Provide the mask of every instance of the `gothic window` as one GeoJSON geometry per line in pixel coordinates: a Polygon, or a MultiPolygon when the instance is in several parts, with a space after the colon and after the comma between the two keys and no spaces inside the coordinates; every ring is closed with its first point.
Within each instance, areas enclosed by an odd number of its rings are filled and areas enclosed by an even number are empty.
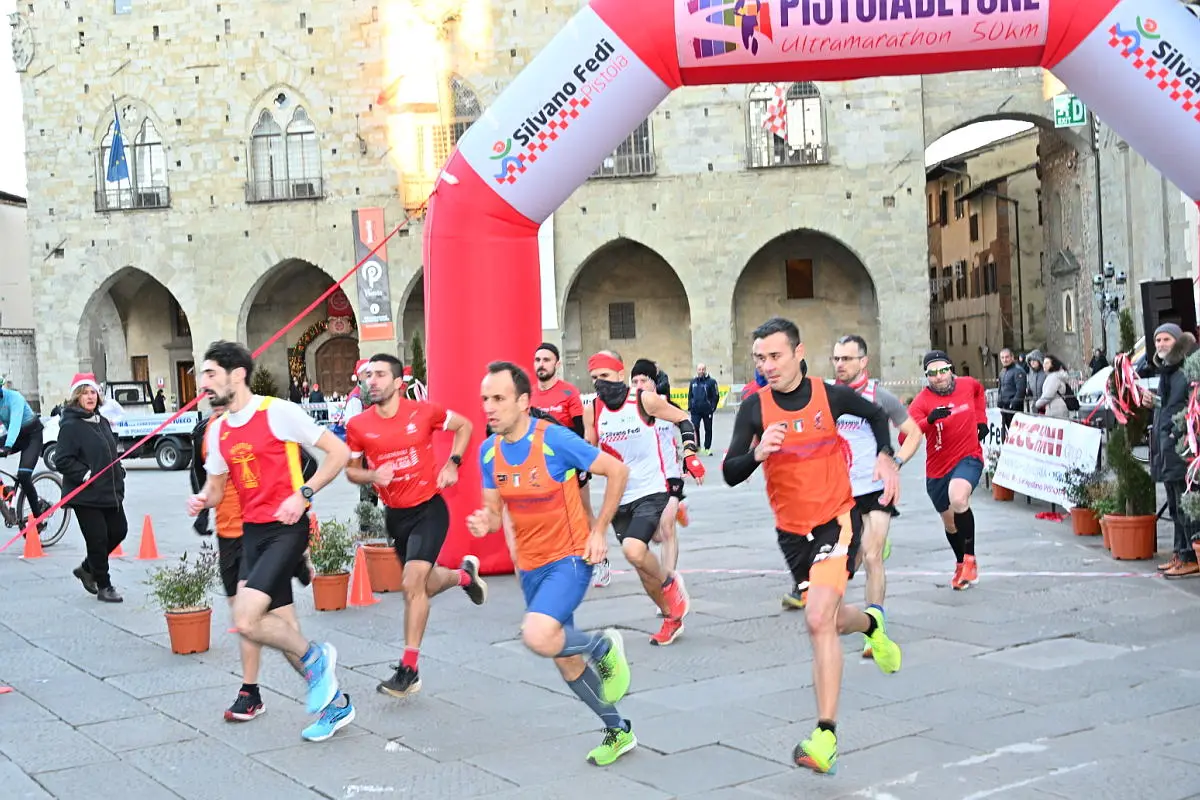
{"type": "Polygon", "coordinates": [[[798,82],[784,88],[783,84],[760,83],[753,86],[748,96],[747,165],[751,168],[757,168],[828,163],[828,157],[823,102],[817,86],[811,82],[798,82]]]}
{"type": "Polygon", "coordinates": [[[467,131],[482,114],[482,108],[474,91],[459,77],[451,76],[443,90],[445,96],[439,102],[442,120],[432,131],[432,153],[434,160],[432,174],[436,174],[449,158],[458,142],[467,131]]]}
{"type": "Polygon", "coordinates": [[[1074,333],[1076,329],[1075,310],[1075,306],[1073,293],[1069,290],[1064,290],[1062,294],[1062,324],[1064,333],[1074,333]]]}
{"type": "Polygon", "coordinates": [[[167,208],[170,204],[166,158],[162,139],[154,122],[138,104],[127,104],[116,109],[120,116],[120,147],[114,160],[113,153],[117,127],[116,118],[110,120],[97,152],[96,171],[95,209],[100,212],[167,208]]]}
{"type": "Polygon", "coordinates": [[[647,118],[608,156],[604,160],[591,177],[595,178],[649,176],[654,175],[656,170],[650,120],[647,118]]]}
{"type": "Polygon", "coordinates": [[[457,76],[452,75],[437,88],[437,103],[416,104],[415,110],[404,114],[399,157],[402,163],[401,169],[404,174],[403,189],[405,207],[410,210],[423,206],[433,188],[438,176],[460,140],[482,114],[482,106],[476,94],[464,80],[457,76]]]}
{"type": "Polygon", "coordinates": [[[262,202],[315,199],[324,197],[320,150],[316,128],[303,105],[292,108],[291,99],[282,91],[273,101],[274,110],[267,108],[262,109],[251,132],[250,153],[250,179],[246,188],[246,202],[262,202]]]}

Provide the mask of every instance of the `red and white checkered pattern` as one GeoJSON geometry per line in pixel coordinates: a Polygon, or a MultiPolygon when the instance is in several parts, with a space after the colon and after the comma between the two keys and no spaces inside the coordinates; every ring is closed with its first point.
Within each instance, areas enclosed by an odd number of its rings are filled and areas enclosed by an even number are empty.
{"type": "Polygon", "coordinates": [[[556,118],[549,121],[545,129],[538,132],[525,148],[525,152],[517,153],[516,158],[520,163],[509,163],[506,177],[496,178],[497,183],[514,184],[519,175],[524,173],[529,165],[538,162],[539,154],[546,151],[551,144],[559,139],[561,134],[569,128],[571,122],[578,118],[583,110],[589,108],[592,102],[587,98],[579,99],[573,98],[557,112],[556,118]]]}
{"type": "Polygon", "coordinates": [[[763,122],[764,129],[773,134],[781,137],[786,135],[787,127],[787,109],[786,98],[788,87],[781,84],[776,84],[774,92],[774,99],[768,102],[767,109],[767,115],[763,122]]]}
{"type": "Polygon", "coordinates": [[[1171,71],[1160,66],[1158,61],[1152,56],[1148,56],[1143,48],[1129,49],[1133,42],[1133,37],[1118,35],[1117,26],[1110,27],[1110,47],[1119,50],[1124,58],[1136,69],[1143,72],[1144,76],[1155,83],[1160,90],[1169,94],[1171,100],[1180,103],[1185,112],[1195,112],[1195,121],[1200,122],[1200,96],[1188,87],[1181,90],[1182,82],[1177,78],[1173,77],[1171,71]]]}

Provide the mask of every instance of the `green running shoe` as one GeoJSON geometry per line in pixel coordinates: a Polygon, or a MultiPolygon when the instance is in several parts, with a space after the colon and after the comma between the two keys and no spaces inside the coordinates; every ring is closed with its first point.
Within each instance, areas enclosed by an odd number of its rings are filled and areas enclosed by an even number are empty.
{"type": "Polygon", "coordinates": [[[606,729],[603,743],[588,753],[587,762],[597,766],[609,766],[626,753],[634,749],[637,745],[637,740],[631,729],[631,723],[626,719],[625,724],[628,729],[614,728],[606,729]]]}
{"type": "Polygon", "coordinates": [[[610,628],[603,632],[610,645],[609,651],[601,658],[596,661],[594,666],[601,682],[600,690],[601,700],[608,704],[615,704],[623,698],[629,689],[631,679],[630,670],[623,646],[623,639],[619,631],[610,628]]]}
{"type": "Polygon", "coordinates": [[[837,741],[836,736],[833,732],[817,728],[808,739],[801,742],[794,748],[793,757],[797,766],[806,768],[818,773],[832,775],[836,773],[837,750],[837,741]]]}
{"type": "Polygon", "coordinates": [[[892,674],[901,668],[902,655],[900,647],[887,636],[884,615],[878,608],[868,608],[865,612],[873,618],[877,624],[875,631],[868,638],[868,643],[871,649],[873,659],[880,670],[886,674],[892,674]]]}
{"type": "Polygon", "coordinates": [[[885,542],[882,553],[882,559],[886,562],[890,557],[891,553],[891,549],[890,534],[885,540],[885,542]]]}

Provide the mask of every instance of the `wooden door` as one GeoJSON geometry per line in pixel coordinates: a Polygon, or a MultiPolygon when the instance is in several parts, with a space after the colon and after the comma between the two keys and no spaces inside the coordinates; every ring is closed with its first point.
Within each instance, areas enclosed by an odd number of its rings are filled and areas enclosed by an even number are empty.
{"type": "Polygon", "coordinates": [[[315,357],[317,381],[323,394],[327,397],[335,391],[344,394],[348,393],[353,387],[351,380],[358,357],[358,340],[348,337],[339,337],[326,341],[317,352],[315,357]]]}
{"type": "Polygon", "coordinates": [[[176,399],[176,407],[181,407],[196,397],[197,393],[194,362],[190,361],[181,361],[176,363],[177,375],[177,384],[179,393],[176,399]]]}
{"type": "Polygon", "coordinates": [[[137,382],[144,382],[149,383],[149,371],[148,356],[142,355],[140,356],[133,356],[131,359],[131,380],[137,382]]]}

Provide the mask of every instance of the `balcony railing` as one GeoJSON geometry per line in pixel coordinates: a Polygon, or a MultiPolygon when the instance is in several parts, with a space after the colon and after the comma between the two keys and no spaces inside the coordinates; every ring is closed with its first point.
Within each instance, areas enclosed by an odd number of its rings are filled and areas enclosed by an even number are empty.
{"type": "Polygon", "coordinates": [[[129,188],[107,189],[96,190],[94,194],[96,212],[128,211],[150,209],[166,209],[170,207],[170,191],[168,186],[140,186],[129,188]]]}
{"type": "Polygon", "coordinates": [[[246,203],[259,203],[310,200],[316,200],[324,197],[323,180],[319,177],[282,180],[248,181],[245,185],[246,203]]]}
{"type": "Polygon", "coordinates": [[[827,147],[824,143],[804,145],[798,148],[793,148],[777,137],[772,137],[774,143],[764,141],[752,142],[748,150],[747,165],[752,169],[791,166],[819,165],[828,163],[827,147]]]}

